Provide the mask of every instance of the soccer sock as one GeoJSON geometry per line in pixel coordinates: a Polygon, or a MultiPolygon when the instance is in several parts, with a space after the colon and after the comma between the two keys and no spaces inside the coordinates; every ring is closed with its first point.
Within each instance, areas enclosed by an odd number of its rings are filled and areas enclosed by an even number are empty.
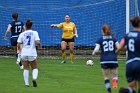
{"type": "MultiPolygon", "coordinates": [[[[129,93],[136,93],[136,91],[129,87],[129,89],[128,87],[129,93]]],[[[139,91],[138,93],[140,93],[139,91]]]]}
{"type": "Polygon", "coordinates": [[[117,79],[117,77],[113,77],[112,80],[112,82],[113,88],[117,88],[118,77],[117,79]]]}
{"type": "Polygon", "coordinates": [[[71,62],[74,62],[74,54],[72,53],[70,53],[70,58],[71,62]]]}
{"type": "Polygon", "coordinates": [[[18,58],[18,54],[20,53],[16,53],[16,58],[18,58]]]}
{"type": "Polygon", "coordinates": [[[33,80],[36,80],[38,76],[38,69],[36,68],[37,69],[33,69],[32,72],[32,76],[33,80]]]}
{"type": "Polygon", "coordinates": [[[140,89],[138,89],[138,93],[140,93],[140,89]]]}
{"type": "MultiPolygon", "coordinates": [[[[20,58],[21,54],[20,53],[16,53],[16,56],[17,60],[20,60],[20,58]]],[[[19,64],[19,66],[22,66],[22,62],[20,61],[19,64]]]]}
{"type": "Polygon", "coordinates": [[[23,75],[25,83],[25,85],[29,85],[29,70],[24,70],[23,75]]]}
{"type": "Polygon", "coordinates": [[[118,84],[118,77],[113,77],[112,80],[113,81],[117,82],[118,84]]]}
{"type": "Polygon", "coordinates": [[[105,82],[105,84],[107,91],[111,93],[111,88],[109,79],[106,79],[105,82]]]}
{"type": "Polygon", "coordinates": [[[20,60],[19,65],[20,66],[22,66],[22,62],[20,60]]]}
{"type": "Polygon", "coordinates": [[[62,52],[62,58],[65,62],[66,58],[66,52],[62,52]]]}

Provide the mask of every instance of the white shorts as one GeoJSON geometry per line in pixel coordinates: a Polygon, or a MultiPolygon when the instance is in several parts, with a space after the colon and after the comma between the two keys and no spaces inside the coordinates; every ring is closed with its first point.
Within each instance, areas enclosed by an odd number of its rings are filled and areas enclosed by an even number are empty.
{"type": "Polygon", "coordinates": [[[38,57],[36,56],[21,56],[21,59],[24,61],[33,61],[38,57]]]}

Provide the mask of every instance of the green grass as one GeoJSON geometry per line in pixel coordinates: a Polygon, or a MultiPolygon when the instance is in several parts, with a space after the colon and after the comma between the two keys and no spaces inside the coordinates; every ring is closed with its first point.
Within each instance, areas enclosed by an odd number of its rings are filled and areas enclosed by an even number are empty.
{"type": "MultiPolygon", "coordinates": [[[[0,60],[0,93],[107,93],[105,87],[103,77],[98,59],[95,60],[95,62],[94,66],[86,66],[85,63],[86,60],[84,59],[77,59],[75,63],[73,64],[72,65],[69,61],[65,64],[60,64],[60,61],[62,60],[53,60],[42,58],[39,59],[39,74],[37,82],[38,83],[38,87],[36,88],[32,87],[31,72],[30,75],[30,87],[26,87],[24,86],[23,75],[23,70],[20,70],[18,66],[18,65],[15,64],[15,58],[7,58],[1,57],[0,60]]],[[[120,60],[119,63],[119,82],[118,86],[127,86],[127,83],[125,77],[125,60],[120,60]]],[[[118,89],[112,89],[113,93],[118,93],[118,89]]]]}

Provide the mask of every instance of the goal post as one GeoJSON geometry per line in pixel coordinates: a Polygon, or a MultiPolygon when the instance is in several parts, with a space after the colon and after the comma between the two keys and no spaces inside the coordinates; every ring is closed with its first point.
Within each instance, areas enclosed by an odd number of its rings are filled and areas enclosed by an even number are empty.
{"type": "Polygon", "coordinates": [[[129,22],[130,16],[129,18],[130,14],[130,10],[129,7],[130,9],[130,4],[129,0],[126,0],[126,34],[129,33],[130,25],[130,20],[129,22]]]}

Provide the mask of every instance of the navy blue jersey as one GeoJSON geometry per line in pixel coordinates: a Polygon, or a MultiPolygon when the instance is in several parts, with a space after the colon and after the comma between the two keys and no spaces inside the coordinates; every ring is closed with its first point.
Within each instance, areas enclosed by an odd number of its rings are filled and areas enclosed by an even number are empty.
{"type": "Polygon", "coordinates": [[[99,44],[101,49],[102,54],[101,52],[101,59],[100,57],[101,64],[108,63],[117,63],[117,56],[115,52],[116,50],[116,44],[118,43],[116,39],[111,37],[112,36],[102,36],[101,39],[100,37],[96,43],[97,44],[99,44]]]}
{"type": "Polygon", "coordinates": [[[129,63],[137,60],[140,61],[140,32],[136,31],[132,31],[130,32],[124,37],[125,41],[125,44],[127,47],[128,52],[127,63],[129,63]]]}
{"type": "Polygon", "coordinates": [[[10,23],[11,27],[11,37],[16,37],[17,36],[18,37],[21,32],[22,32],[24,24],[22,23],[24,22],[18,21],[13,21],[10,23]]]}

